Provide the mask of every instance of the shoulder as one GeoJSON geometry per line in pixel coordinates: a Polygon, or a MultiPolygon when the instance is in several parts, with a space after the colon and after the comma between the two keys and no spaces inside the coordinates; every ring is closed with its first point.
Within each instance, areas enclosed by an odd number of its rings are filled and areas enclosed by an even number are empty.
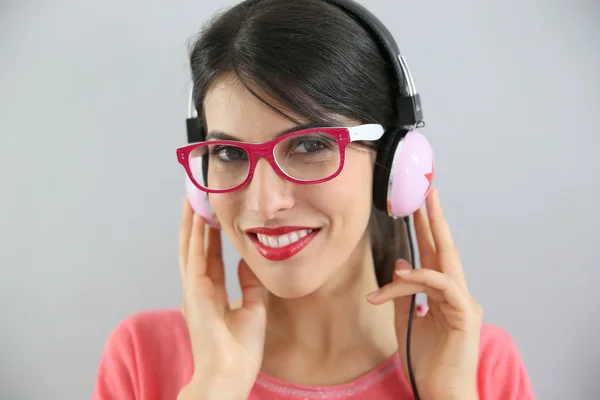
{"type": "Polygon", "coordinates": [[[158,309],[138,312],[122,320],[111,333],[104,350],[126,352],[120,355],[124,356],[131,352],[135,352],[139,354],[159,351],[166,346],[184,346],[189,345],[189,337],[186,324],[180,309],[158,309]]]}
{"type": "Polygon", "coordinates": [[[480,350],[478,368],[478,384],[480,399],[534,400],[534,396],[530,381],[523,360],[516,344],[511,335],[505,330],[497,326],[489,324],[483,324],[480,339],[480,350]]]}
{"type": "Polygon", "coordinates": [[[187,334],[187,327],[180,309],[158,309],[152,310],[140,311],[122,320],[115,329],[112,336],[116,339],[133,336],[144,341],[148,341],[159,340],[166,335],[170,337],[180,334],[187,334]]]}
{"type": "Polygon", "coordinates": [[[179,388],[185,384],[191,375],[193,361],[187,326],[179,308],[138,312],[122,320],[110,334],[104,347],[97,373],[93,399],[132,398],[130,399],[150,399],[168,397],[176,397],[179,388]]]}

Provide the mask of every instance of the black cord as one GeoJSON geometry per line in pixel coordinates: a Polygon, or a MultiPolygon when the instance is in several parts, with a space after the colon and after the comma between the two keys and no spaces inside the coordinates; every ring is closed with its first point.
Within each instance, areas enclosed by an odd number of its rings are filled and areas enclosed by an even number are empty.
{"type": "MultiPolygon", "coordinates": [[[[408,320],[407,333],[406,346],[407,364],[410,381],[415,400],[420,400],[412,366],[411,355],[411,340],[413,317],[415,313],[416,299],[416,295],[412,295],[411,305],[408,320]]],[[[412,235],[410,217],[406,216],[404,219],[406,227],[409,244],[410,257],[412,268],[415,269],[415,254],[414,241],[412,235]]]]}

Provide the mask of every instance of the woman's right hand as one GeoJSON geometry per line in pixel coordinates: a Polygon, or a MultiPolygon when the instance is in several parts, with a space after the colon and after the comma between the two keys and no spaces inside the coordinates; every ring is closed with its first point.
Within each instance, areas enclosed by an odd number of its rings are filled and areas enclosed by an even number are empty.
{"type": "Polygon", "coordinates": [[[184,202],[180,232],[179,255],[179,263],[184,295],[182,310],[188,327],[194,362],[194,371],[191,381],[180,392],[178,400],[217,398],[221,400],[246,399],[255,381],[262,362],[266,325],[265,288],[242,259],[239,264],[238,273],[242,294],[242,305],[236,309],[231,309],[225,287],[225,276],[220,235],[220,231],[208,227],[208,242],[205,251],[205,223],[199,215],[195,214],[186,198],[184,202]]]}

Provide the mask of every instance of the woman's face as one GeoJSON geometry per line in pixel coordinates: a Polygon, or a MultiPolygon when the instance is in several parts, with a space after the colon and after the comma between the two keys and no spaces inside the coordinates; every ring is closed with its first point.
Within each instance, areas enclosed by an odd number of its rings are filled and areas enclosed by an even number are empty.
{"type": "MultiPolygon", "coordinates": [[[[271,293],[283,298],[296,298],[311,294],[332,280],[351,273],[349,263],[362,264],[366,251],[370,251],[367,228],[371,208],[373,164],[372,154],[364,148],[351,146],[347,148],[344,168],[336,178],[324,183],[307,185],[295,184],[280,177],[265,159],[259,159],[252,179],[246,187],[231,193],[209,195],[210,202],[226,235],[252,270],[271,293]],[[280,248],[295,241],[295,252],[280,248]],[[268,228],[260,235],[248,230],[268,228]]],[[[278,134],[295,128],[296,124],[275,112],[255,97],[233,78],[218,81],[205,98],[204,109],[208,132],[220,131],[246,142],[260,143],[274,139],[278,134]]],[[[357,125],[347,120],[347,125],[357,125]]]]}

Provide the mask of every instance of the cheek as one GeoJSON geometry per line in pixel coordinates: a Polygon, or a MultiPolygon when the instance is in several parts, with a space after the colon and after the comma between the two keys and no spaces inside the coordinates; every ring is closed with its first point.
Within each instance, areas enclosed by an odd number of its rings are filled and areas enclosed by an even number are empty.
{"type": "Polygon", "coordinates": [[[338,185],[342,186],[340,195],[343,195],[342,199],[358,201],[362,204],[371,202],[373,182],[373,162],[371,158],[368,154],[348,150],[345,165],[340,175],[338,185]]]}
{"type": "Polygon", "coordinates": [[[373,168],[369,157],[363,154],[352,154],[348,152],[345,166],[341,173],[334,179],[311,191],[310,200],[312,202],[318,201],[319,207],[333,216],[342,216],[346,219],[363,219],[370,214],[372,201],[373,168]]]}
{"type": "Polygon", "coordinates": [[[209,195],[210,205],[217,216],[222,227],[227,234],[233,225],[233,221],[237,216],[239,212],[239,196],[232,194],[223,195],[217,194],[215,195],[209,195]]]}

